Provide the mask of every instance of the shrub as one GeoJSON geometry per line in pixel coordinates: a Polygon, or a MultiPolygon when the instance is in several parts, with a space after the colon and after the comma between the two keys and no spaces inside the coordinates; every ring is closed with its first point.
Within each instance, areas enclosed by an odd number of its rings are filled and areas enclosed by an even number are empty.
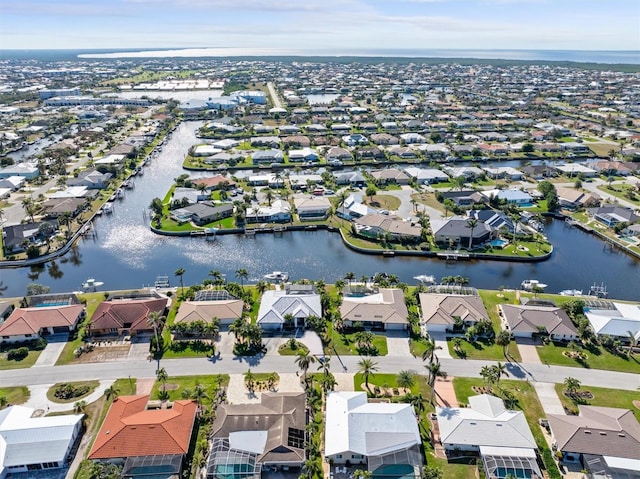
{"type": "Polygon", "coordinates": [[[71,384],[66,383],[58,385],[54,392],[54,396],[59,399],[67,400],[80,397],[85,395],[89,392],[90,388],[88,385],[75,386],[71,384]]]}
{"type": "Polygon", "coordinates": [[[28,356],[29,350],[27,347],[19,347],[21,348],[12,349],[8,351],[7,358],[10,360],[20,361],[24,359],[28,356]]]}

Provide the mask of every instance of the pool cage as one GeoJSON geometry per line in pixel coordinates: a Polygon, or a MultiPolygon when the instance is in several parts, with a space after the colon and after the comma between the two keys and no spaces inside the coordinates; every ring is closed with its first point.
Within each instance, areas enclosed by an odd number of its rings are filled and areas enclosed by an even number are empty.
{"type": "Polygon", "coordinates": [[[124,479],[146,478],[161,479],[179,479],[182,466],[182,455],[154,455],[152,456],[142,456],[130,457],[126,459],[121,476],[124,479]]]}
{"type": "Polygon", "coordinates": [[[256,460],[258,455],[254,453],[230,448],[228,438],[214,438],[213,442],[207,463],[207,468],[206,479],[261,479],[262,464],[256,460]]]}
{"type": "Polygon", "coordinates": [[[542,479],[543,476],[539,468],[535,457],[502,456],[494,455],[482,455],[482,459],[485,473],[487,479],[504,479],[508,476],[512,476],[521,479],[542,479]]]}
{"type": "Polygon", "coordinates": [[[379,479],[389,478],[390,479],[399,477],[397,473],[392,472],[393,468],[388,466],[399,465],[407,465],[413,467],[413,474],[409,473],[403,473],[401,477],[404,479],[420,479],[423,461],[421,452],[417,445],[412,447],[385,455],[370,457],[368,459],[368,470],[372,472],[374,478],[379,479]]]}

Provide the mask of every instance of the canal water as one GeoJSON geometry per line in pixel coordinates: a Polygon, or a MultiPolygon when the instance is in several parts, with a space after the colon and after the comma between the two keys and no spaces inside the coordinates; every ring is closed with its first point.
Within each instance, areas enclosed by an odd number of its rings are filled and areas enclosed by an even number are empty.
{"type": "Polygon", "coordinates": [[[207,242],[202,238],[172,238],[155,235],[149,229],[148,206],[154,197],[163,197],[175,177],[183,173],[181,165],[188,148],[198,142],[195,133],[202,122],[183,122],[165,143],[161,152],[135,181],[135,189],[127,190],[124,200],[114,202],[114,214],[98,218],[95,222],[95,237],[82,239],[74,250],[60,259],[37,268],[0,269],[0,279],[8,289],[3,294],[8,297],[24,295],[28,282],[35,282],[49,286],[55,292],[76,291],[89,276],[103,282],[105,289],[137,288],[151,285],[158,275],[168,275],[173,286],[180,283],[173,273],[179,268],[185,268],[184,283],[190,284],[204,280],[211,270],[219,270],[231,281],[235,281],[235,270],[246,268],[251,281],[255,282],[265,274],[275,270],[288,272],[293,280],[304,278],[333,281],[352,271],[358,277],[383,272],[394,274],[409,284],[415,284],[414,276],[431,273],[438,279],[444,276],[457,275],[469,278],[471,286],[480,288],[517,287],[524,279],[536,279],[549,285],[546,291],[555,292],[565,289],[587,289],[594,283],[605,283],[612,297],[640,301],[640,262],[622,253],[607,248],[596,238],[557,220],[549,220],[544,229],[556,249],[550,260],[539,263],[521,263],[492,261],[448,262],[430,258],[384,257],[358,254],[346,248],[337,234],[321,231],[258,235],[249,237],[231,235],[218,237],[216,241],[207,242]]]}

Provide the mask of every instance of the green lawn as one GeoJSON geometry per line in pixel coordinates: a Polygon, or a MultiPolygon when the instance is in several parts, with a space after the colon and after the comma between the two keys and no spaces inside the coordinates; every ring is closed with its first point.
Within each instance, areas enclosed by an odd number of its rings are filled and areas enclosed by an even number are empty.
{"type": "MultiPolygon", "coordinates": [[[[467,359],[504,361],[505,358],[502,347],[494,343],[481,338],[474,343],[470,343],[463,338],[460,348],[462,351],[461,355],[454,351],[452,338],[447,338],[447,345],[450,353],[453,358],[457,358],[461,357],[467,359]]],[[[521,360],[520,353],[514,340],[510,342],[509,352],[513,359],[520,363],[521,360]]]]}
{"type": "Polygon", "coordinates": [[[0,359],[0,370],[2,370],[28,368],[32,367],[35,363],[40,355],[41,351],[29,351],[28,356],[23,359],[19,361],[14,360],[0,359]]]}
{"type": "MultiPolygon", "coordinates": [[[[325,350],[328,354],[333,352],[334,348],[338,355],[360,355],[356,347],[356,344],[354,340],[355,333],[340,333],[336,331],[332,332],[329,328],[327,335],[329,338],[333,338],[325,348],[325,350]]],[[[374,334],[373,344],[378,350],[378,356],[384,356],[388,354],[386,336],[379,334],[374,334]]],[[[332,329],[332,323],[328,326],[332,329]]]]}
{"type": "Polygon", "coordinates": [[[547,364],[587,368],[636,373],[640,373],[640,360],[633,354],[630,358],[624,353],[617,355],[613,354],[601,347],[585,348],[583,352],[587,354],[587,359],[580,362],[565,356],[561,353],[570,349],[551,343],[544,346],[537,346],[537,351],[541,361],[547,364]]]}
{"type": "Polygon", "coordinates": [[[30,397],[30,392],[28,388],[24,386],[17,387],[0,388],[0,397],[6,397],[8,405],[19,405],[25,403],[30,397]]]}
{"type": "MultiPolygon", "coordinates": [[[[636,391],[603,388],[587,386],[582,386],[581,391],[589,391],[594,395],[593,399],[584,401],[584,404],[589,405],[607,407],[622,408],[631,410],[640,422],[640,408],[636,407],[632,402],[640,400],[640,394],[636,391]]],[[[563,405],[568,409],[577,410],[577,404],[572,399],[568,398],[563,394],[564,384],[555,384],[556,391],[563,405]]]]}
{"type": "Polygon", "coordinates": [[[185,358],[194,357],[207,357],[211,355],[212,351],[211,345],[202,341],[196,340],[191,340],[187,341],[175,341],[167,348],[163,351],[162,358],[165,359],[185,358]]]}
{"type": "MultiPolygon", "coordinates": [[[[545,417],[544,411],[541,405],[534,388],[530,383],[526,382],[511,380],[500,380],[500,387],[512,393],[517,400],[516,410],[521,410],[525,415],[528,424],[534,437],[543,458],[544,464],[551,479],[560,479],[561,477],[554,460],[551,451],[548,447],[541,429],[538,423],[539,419],[545,417]]],[[[458,377],[453,379],[454,390],[459,403],[468,403],[468,397],[476,394],[472,389],[473,386],[485,386],[483,379],[469,378],[460,378],[458,377]]],[[[499,392],[499,388],[495,388],[499,392]]]]}
{"type": "MultiPolygon", "coordinates": [[[[193,390],[196,384],[200,384],[204,386],[211,400],[213,392],[217,389],[217,385],[228,386],[229,380],[229,376],[225,374],[220,374],[218,375],[209,375],[187,376],[169,377],[167,381],[167,386],[174,385],[178,387],[174,389],[168,389],[169,397],[171,401],[182,399],[182,391],[186,389],[193,390]]],[[[151,393],[151,399],[157,399],[158,397],[159,389],[161,384],[156,380],[151,393]]]]}

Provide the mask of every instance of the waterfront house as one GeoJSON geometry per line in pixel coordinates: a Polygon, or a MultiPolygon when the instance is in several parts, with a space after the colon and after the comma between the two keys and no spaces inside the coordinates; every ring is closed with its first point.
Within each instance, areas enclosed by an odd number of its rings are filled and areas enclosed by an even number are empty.
{"type": "Polygon", "coordinates": [[[393,184],[405,185],[409,183],[410,177],[404,172],[398,169],[392,168],[386,168],[386,169],[371,171],[371,175],[376,183],[376,184],[380,185],[393,184]]]}
{"type": "Polygon", "coordinates": [[[449,177],[445,173],[440,170],[436,168],[429,168],[407,167],[404,171],[410,178],[414,180],[419,184],[431,184],[448,181],[449,177]]]}
{"type": "Polygon", "coordinates": [[[366,186],[367,181],[365,177],[362,173],[357,171],[353,172],[342,172],[334,175],[335,179],[337,185],[350,185],[356,187],[362,187],[366,186]]]}
{"type": "Polygon", "coordinates": [[[524,175],[532,179],[539,180],[546,178],[557,176],[557,172],[551,166],[544,164],[537,165],[533,165],[520,167],[520,169],[524,175]]]}
{"type": "Polygon", "coordinates": [[[589,178],[597,176],[597,171],[594,170],[582,164],[578,163],[566,163],[568,164],[555,165],[555,169],[562,174],[566,175],[570,177],[575,177],[579,175],[589,178]]]}
{"type": "Polygon", "coordinates": [[[182,302],[175,317],[174,324],[178,324],[183,323],[188,324],[200,321],[206,323],[211,323],[214,318],[219,320],[220,329],[225,329],[236,320],[242,316],[244,309],[244,302],[233,297],[223,290],[203,290],[198,292],[194,300],[186,301],[182,302]]]}
{"type": "Polygon", "coordinates": [[[296,285],[290,284],[279,290],[268,290],[263,293],[261,300],[257,318],[257,323],[263,330],[279,330],[304,327],[309,316],[322,317],[322,307],[320,301],[320,296],[317,292],[314,287],[308,287],[304,285],[296,285]],[[291,322],[287,323],[289,317],[291,322]]]}
{"type": "Polygon", "coordinates": [[[149,395],[119,396],[113,402],[105,418],[88,455],[88,460],[119,464],[123,466],[122,477],[137,477],[141,470],[148,476],[157,477],[180,477],[182,469],[193,435],[197,409],[197,402],[189,400],[178,400],[166,403],[164,408],[149,409],[149,395]]]}
{"type": "Polygon", "coordinates": [[[7,178],[0,178],[0,189],[8,189],[10,193],[12,191],[16,191],[23,187],[26,181],[26,178],[22,176],[11,176],[7,178]]]}
{"type": "Polygon", "coordinates": [[[83,186],[89,189],[102,189],[108,186],[108,183],[111,179],[113,175],[110,173],[102,173],[94,169],[79,172],[77,178],[69,178],[66,182],[68,186],[83,186]]]}
{"type": "Polygon", "coordinates": [[[404,299],[404,294],[401,289],[391,288],[381,288],[366,295],[345,295],[340,306],[340,314],[346,327],[352,327],[356,323],[361,323],[365,329],[386,330],[408,329],[408,311],[404,299]]]}
{"type": "Polygon", "coordinates": [[[233,205],[229,203],[216,205],[207,201],[194,204],[183,208],[179,208],[171,211],[171,219],[180,223],[184,223],[192,220],[196,225],[205,225],[229,217],[233,215],[233,205]]]}
{"type": "Polygon", "coordinates": [[[204,185],[209,192],[216,190],[228,190],[236,188],[236,182],[231,178],[220,174],[211,177],[207,177],[189,178],[196,189],[200,185],[204,185]]]}
{"type": "Polygon", "coordinates": [[[276,200],[269,206],[265,205],[248,207],[245,213],[245,216],[247,223],[284,223],[292,221],[291,206],[287,201],[281,200],[276,200]]]}
{"type": "Polygon", "coordinates": [[[347,150],[343,148],[339,147],[332,147],[327,151],[326,156],[327,160],[339,160],[343,161],[352,159],[352,154],[347,150]]]}
{"type": "Polygon", "coordinates": [[[504,304],[499,304],[498,310],[502,326],[504,330],[509,332],[514,338],[531,338],[541,334],[547,334],[552,341],[575,341],[579,340],[579,334],[566,312],[562,309],[557,307],[541,306],[527,306],[504,304]]]}
{"type": "Polygon", "coordinates": [[[310,198],[298,198],[294,199],[294,203],[298,216],[301,221],[314,221],[326,219],[331,209],[331,204],[328,198],[324,197],[314,197],[310,198]]]}
{"type": "Polygon", "coordinates": [[[484,174],[483,170],[477,167],[472,166],[458,167],[451,167],[447,166],[442,169],[452,178],[464,177],[467,180],[472,180],[479,177],[484,174]]]}
{"type": "Polygon", "coordinates": [[[511,204],[520,206],[533,204],[533,197],[528,193],[516,188],[510,189],[494,189],[481,191],[481,194],[488,199],[496,199],[507,204],[511,204]]]}
{"type": "Polygon", "coordinates": [[[387,237],[392,241],[405,241],[416,242],[420,240],[422,232],[421,227],[415,225],[408,221],[402,220],[378,213],[370,213],[354,220],[357,234],[366,237],[376,240],[382,237],[387,237]]]}
{"type": "Polygon", "coordinates": [[[492,230],[490,226],[484,223],[479,223],[473,229],[469,227],[468,219],[457,217],[440,220],[433,219],[430,224],[434,240],[438,245],[445,247],[452,245],[456,247],[468,248],[471,244],[471,248],[483,244],[491,239],[492,234],[492,230]]]}
{"type": "Polygon", "coordinates": [[[262,137],[251,137],[250,142],[251,146],[258,147],[279,148],[281,142],[279,136],[266,136],[262,137]]]}
{"type": "Polygon", "coordinates": [[[592,206],[596,205],[600,203],[600,197],[596,194],[591,192],[579,190],[572,188],[557,186],[556,191],[559,205],[565,208],[570,209],[592,206]]]}
{"type": "Polygon", "coordinates": [[[473,325],[478,322],[489,320],[489,316],[480,297],[476,295],[448,294],[433,293],[420,293],[419,298],[422,314],[421,321],[421,325],[428,332],[441,332],[458,330],[458,332],[462,332],[468,327],[473,325]]]}
{"type": "Polygon", "coordinates": [[[151,335],[154,331],[153,326],[149,324],[149,317],[152,312],[164,315],[168,301],[166,297],[112,299],[101,302],[96,309],[90,321],[89,332],[91,336],[103,336],[107,335],[120,336],[151,335]]]}
{"type": "Polygon", "coordinates": [[[332,465],[360,465],[374,473],[374,477],[384,477],[386,472],[402,470],[406,477],[419,477],[422,461],[422,443],[418,427],[418,421],[412,405],[403,403],[373,402],[368,401],[366,392],[339,391],[329,393],[326,400],[325,458],[332,465]]]}
{"type": "Polygon", "coordinates": [[[440,441],[448,457],[476,454],[480,456],[486,477],[497,478],[504,478],[508,472],[517,477],[539,479],[543,477],[537,463],[537,445],[523,412],[506,409],[502,399],[488,394],[482,394],[468,397],[469,406],[464,408],[436,407],[436,415],[440,436],[440,441]]]}
{"type": "Polygon", "coordinates": [[[254,479],[261,477],[261,472],[281,469],[292,473],[300,470],[306,458],[305,451],[305,429],[307,421],[305,393],[279,393],[263,392],[259,404],[220,404],[216,411],[215,420],[211,428],[211,449],[208,457],[206,479],[221,479],[229,477],[229,465],[232,464],[235,470],[242,470],[242,477],[254,479]]]}
{"type": "Polygon", "coordinates": [[[596,208],[589,208],[586,210],[588,215],[603,224],[611,228],[620,223],[633,224],[640,220],[640,217],[631,208],[614,205],[607,205],[596,208]]]}
{"type": "Polygon", "coordinates": [[[35,409],[28,407],[13,405],[0,411],[0,478],[5,478],[9,474],[29,474],[39,478],[41,472],[64,467],[73,459],[74,448],[82,431],[82,422],[84,414],[63,415],[43,417],[37,414],[35,409]]]}
{"type": "Polygon", "coordinates": [[[75,330],[86,314],[82,304],[67,304],[58,306],[45,306],[21,308],[16,308],[0,326],[0,342],[14,343],[33,340],[55,334],[66,334],[75,330]]]}
{"type": "Polygon", "coordinates": [[[59,227],[56,220],[37,222],[6,226],[2,227],[3,247],[6,254],[11,254],[24,252],[29,244],[36,244],[47,239],[46,232],[49,231],[51,235],[57,233],[59,227]],[[50,226],[41,226],[46,223],[50,226]]]}
{"type": "Polygon", "coordinates": [[[487,208],[478,210],[476,209],[468,210],[467,214],[469,218],[473,218],[489,226],[493,232],[497,234],[504,233],[513,233],[515,227],[511,218],[505,213],[499,210],[495,210],[487,208]]]}
{"type": "Polygon", "coordinates": [[[283,151],[276,149],[270,149],[268,150],[261,150],[255,151],[252,155],[252,160],[254,164],[271,163],[284,163],[284,155],[283,151]]]}
{"type": "Polygon", "coordinates": [[[53,198],[42,203],[42,206],[45,217],[50,218],[56,218],[64,214],[68,214],[75,218],[87,205],[87,200],[83,198],[53,198]]]}
{"type": "Polygon", "coordinates": [[[640,426],[632,411],[627,409],[582,405],[578,405],[578,415],[548,414],[547,419],[552,437],[553,449],[561,454],[563,462],[580,464],[590,477],[615,478],[636,478],[640,469],[640,426]]]}
{"type": "Polygon", "coordinates": [[[640,339],[640,303],[626,303],[612,302],[610,308],[585,307],[584,313],[588,320],[596,336],[600,337],[604,335],[610,336],[624,344],[628,344],[630,341],[629,332],[634,337],[636,344],[640,339]]]}
{"type": "Polygon", "coordinates": [[[314,162],[319,160],[319,156],[316,150],[308,147],[298,150],[289,150],[289,162],[299,162],[312,161],[314,162]]]}
{"type": "Polygon", "coordinates": [[[523,176],[522,172],[512,167],[483,167],[482,169],[484,170],[489,178],[500,179],[507,179],[512,181],[516,181],[521,180],[523,176]]]}
{"type": "Polygon", "coordinates": [[[443,202],[447,199],[452,200],[456,205],[461,207],[474,205],[475,204],[484,204],[486,200],[484,196],[480,192],[473,190],[461,190],[457,191],[443,191],[438,193],[441,197],[443,202]]]}

